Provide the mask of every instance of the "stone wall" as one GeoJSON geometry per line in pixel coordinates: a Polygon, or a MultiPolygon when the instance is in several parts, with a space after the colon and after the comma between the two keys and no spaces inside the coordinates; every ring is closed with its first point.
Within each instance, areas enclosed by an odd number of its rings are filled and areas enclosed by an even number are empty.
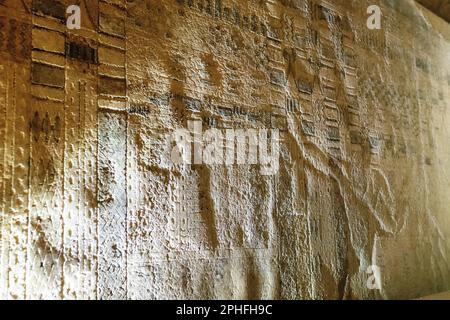
{"type": "Polygon", "coordinates": [[[234,0],[0,0],[0,299],[142,299],[173,298],[376,299],[413,298],[450,289],[450,149],[450,89],[450,45],[448,24],[438,31],[428,21],[439,18],[423,13],[413,1],[371,0],[262,0],[256,1],[234,0]],[[175,164],[171,157],[173,129],[187,127],[190,120],[202,121],[202,129],[272,129],[280,132],[279,170],[273,175],[262,175],[258,165],[175,164]],[[81,30],[66,29],[66,7],[72,3],[81,6],[81,30]],[[379,4],[383,13],[381,30],[369,30],[366,25],[368,5],[379,4]],[[378,267],[381,289],[370,289],[370,272],[378,267]]]}

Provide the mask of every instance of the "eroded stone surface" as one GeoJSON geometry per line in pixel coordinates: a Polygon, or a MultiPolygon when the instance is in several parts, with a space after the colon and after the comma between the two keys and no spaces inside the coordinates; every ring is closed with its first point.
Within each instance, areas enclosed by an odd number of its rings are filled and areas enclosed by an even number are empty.
{"type": "Polygon", "coordinates": [[[182,298],[276,298],[288,299],[413,298],[450,289],[449,146],[450,28],[409,1],[332,1],[132,0],[81,1],[82,30],[67,30],[61,20],[68,1],[34,0],[0,0],[0,298],[127,299],[182,298]],[[178,165],[172,164],[170,132],[197,118],[205,128],[263,128],[280,130],[280,168],[276,175],[262,175],[258,166],[178,165]],[[366,28],[367,6],[378,3],[383,11],[381,31],[366,28]],[[376,264],[380,269],[382,290],[369,290],[367,268],[376,264]]]}

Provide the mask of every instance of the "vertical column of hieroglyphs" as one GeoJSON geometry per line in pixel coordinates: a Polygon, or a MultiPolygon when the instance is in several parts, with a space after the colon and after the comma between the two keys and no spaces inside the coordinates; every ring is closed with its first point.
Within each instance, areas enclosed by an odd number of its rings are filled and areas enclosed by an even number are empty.
{"type": "MultiPolygon", "coordinates": [[[[382,30],[368,30],[368,34],[372,35],[372,47],[377,43],[375,51],[379,57],[378,63],[387,61],[392,72],[385,73],[382,81],[378,80],[374,86],[378,102],[376,107],[378,114],[374,114],[374,121],[378,127],[378,139],[374,139],[373,135],[368,139],[373,154],[379,156],[380,165],[388,176],[394,176],[392,163],[397,156],[404,157],[405,147],[399,147],[399,153],[395,155],[394,138],[399,137],[399,145],[403,145],[403,139],[407,137],[412,138],[416,135],[412,133],[414,126],[414,120],[417,109],[411,99],[411,86],[406,77],[412,70],[412,47],[408,37],[401,37],[400,34],[407,33],[415,22],[409,18],[405,19],[401,14],[397,14],[392,8],[382,3],[381,9],[383,13],[382,30]],[[404,48],[400,49],[400,43],[404,48]]],[[[369,44],[362,43],[364,47],[369,44]]],[[[413,160],[409,158],[404,161],[413,160]]],[[[405,195],[397,195],[401,197],[405,195]]]]}
{"type": "MultiPolygon", "coordinates": [[[[266,195],[260,197],[253,192],[262,185],[271,184],[272,177],[264,179],[257,173],[256,166],[239,165],[220,168],[197,170],[191,178],[199,181],[197,191],[187,184],[181,194],[185,194],[179,203],[186,208],[189,234],[197,233],[208,241],[200,245],[205,248],[204,253],[210,255],[203,266],[192,265],[196,273],[209,273],[208,269],[214,267],[220,276],[214,281],[213,294],[217,297],[223,297],[231,290],[239,297],[256,298],[267,293],[270,289],[260,293],[256,287],[263,286],[271,280],[266,268],[262,267],[259,260],[264,260],[264,255],[270,252],[267,248],[270,237],[264,237],[265,232],[269,233],[269,219],[266,209],[270,211],[270,203],[264,199],[266,195]],[[192,192],[198,193],[198,202],[187,195],[192,192]],[[258,285],[249,287],[247,281],[253,281],[258,285]],[[250,209],[244,213],[242,207],[250,209]]],[[[201,115],[204,129],[215,128],[222,130],[228,129],[269,128],[271,124],[270,101],[271,91],[266,89],[269,84],[265,54],[267,27],[265,17],[260,8],[252,3],[241,3],[223,0],[202,5],[202,1],[187,2],[186,6],[199,13],[202,20],[210,16],[215,17],[206,25],[200,20],[192,23],[204,27],[208,26],[212,48],[203,47],[201,56],[206,66],[203,90],[191,93],[195,98],[187,104],[188,109],[197,109],[191,116],[201,115]],[[233,34],[229,41],[223,40],[233,34]],[[245,54],[251,51],[251,58],[245,54]]],[[[284,82],[282,78],[278,84],[274,86],[274,98],[282,101],[284,82]]],[[[279,40],[276,54],[272,67],[278,67],[274,72],[284,72],[280,67],[280,54],[279,40]]],[[[277,115],[282,114],[283,110],[277,108],[277,115]]],[[[189,236],[191,243],[195,243],[193,237],[189,236]]]]}
{"type": "MultiPolygon", "coordinates": [[[[437,109],[436,85],[439,78],[439,72],[435,69],[441,54],[435,55],[439,50],[439,35],[433,30],[421,23],[409,26],[411,30],[416,30],[415,37],[410,41],[413,55],[412,64],[413,68],[409,73],[415,84],[416,96],[415,109],[409,108],[403,111],[405,114],[414,116],[417,120],[417,132],[413,135],[407,129],[407,124],[403,125],[405,129],[404,136],[406,159],[413,159],[416,166],[413,174],[409,173],[414,179],[415,191],[411,190],[412,198],[411,202],[416,203],[415,212],[418,226],[430,225],[436,232],[426,231],[419,227],[410,236],[410,242],[415,244],[411,251],[415,251],[416,255],[411,254],[405,255],[402,271],[405,276],[410,277],[414,274],[418,274],[416,280],[420,281],[421,289],[427,292],[445,290],[442,286],[436,284],[436,282],[444,283],[443,270],[448,276],[448,268],[439,257],[445,245],[441,240],[443,230],[437,222],[440,212],[438,205],[438,200],[434,198],[440,188],[436,183],[438,178],[432,175],[436,165],[442,164],[445,152],[437,160],[434,153],[440,149],[436,134],[439,124],[435,114],[442,118],[437,109]],[[417,259],[417,252],[426,252],[429,258],[425,261],[417,259]]],[[[447,171],[441,167],[441,173],[447,171]]],[[[409,288],[404,284],[404,289],[409,288]]]]}
{"type": "MultiPolygon", "coordinates": [[[[362,151],[362,137],[361,112],[358,100],[358,74],[357,51],[355,47],[355,37],[354,32],[356,11],[355,7],[351,9],[346,8],[346,1],[342,0],[340,4],[341,13],[335,17],[333,22],[335,39],[339,39],[339,47],[335,50],[337,58],[335,69],[336,80],[336,104],[338,108],[338,116],[328,120],[337,120],[339,124],[340,136],[340,149],[338,163],[343,167],[351,165],[349,159],[359,159],[362,151]]],[[[337,257],[343,257],[339,261],[337,283],[338,295],[339,299],[348,299],[352,289],[351,280],[359,276],[356,262],[351,239],[353,230],[349,220],[354,218],[349,216],[344,205],[343,192],[354,192],[353,190],[343,191],[343,186],[334,180],[331,188],[334,198],[334,206],[337,213],[336,224],[337,233],[340,237],[337,247],[337,257]]],[[[358,215],[357,210],[354,214],[358,215]]],[[[360,163],[356,164],[360,167],[360,163]]]]}
{"type": "MultiPolygon", "coordinates": [[[[355,15],[355,19],[359,27],[357,33],[357,40],[358,50],[361,56],[365,55],[365,58],[360,60],[361,64],[358,81],[359,86],[358,90],[361,94],[360,100],[362,101],[361,120],[364,125],[361,142],[363,146],[367,146],[370,152],[370,165],[373,167],[378,167],[381,154],[381,147],[383,135],[382,130],[382,126],[384,115],[382,107],[385,97],[385,92],[383,84],[385,80],[384,68],[385,46],[386,18],[383,22],[383,26],[380,30],[376,29],[368,29],[366,26],[367,23],[364,15],[355,15]]],[[[358,12],[364,12],[371,3],[366,1],[357,5],[356,8],[358,12]]],[[[386,13],[389,9],[381,5],[383,4],[378,0],[377,5],[383,8],[382,12],[386,13]]]]}
{"type": "Polygon", "coordinates": [[[441,43],[441,36],[434,30],[425,31],[425,27],[421,27],[421,34],[427,34],[427,38],[415,37],[414,41],[421,41],[420,50],[423,54],[422,59],[428,62],[428,67],[420,73],[425,72],[427,79],[427,93],[428,99],[426,104],[422,105],[420,101],[421,115],[429,118],[428,123],[421,127],[422,132],[423,154],[414,154],[421,164],[426,188],[424,194],[427,216],[427,220],[423,224],[429,223],[435,226],[436,232],[431,232],[425,235],[418,237],[416,241],[422,244],[422,250],[426,251],[427,243],[433,243],[433,249],[428,262],[422,264],[421,274],[425,275],[422,284],[428,286],[427,290],[440,292],[448,289],[450,270],[449,264],[442,256],[440,247],[450,249],[450,243],[447,239],[445,228],[441,227],[446,224],[441,222],[443,217],[448,216],[446,196],[441,191],[442,186],[448,184],[443,178],[442,172],[448,165],[448,136],[441,142],[442,128],[448,127],[448,121],[441,121],[445,116],[445,111],[441,108],[440,85],[446,81],[442,74],[449,65],[450,59],[441,53],[446,52],[441,43]],[[441,62],[446,58],[448,62],[441,62]],[[434,48],[429,51],[425,48],[434,48]]]}
{"type": "Polygon", "coordinates": [[[0,6],[0,131],[0,264],[0,298],[5,299],[25,299],[26,285],[26,275],[28,215],[29,151],[29,93],[30,63],[31,31],[30,1],[1,1],[0,6]]]}
{"type": "MultiPolygon", "coordinates": [[[[261,25],[265,39],[266,53],[267,60],[266,70],[269,80],[267,87],[261,90],[268,91],[268,99],[264,102],[267,106],[265,109],[260,106],[255,111],[260,118],[262,114],[267,113],[269,117],[269,123],[263,123],[263,127],[270,127],[270,129],[280,130],[280,138],[286,133],[287,127],[286,117],[288,110],[285,103],[289,100],[288,104],[295,106],[295,99],[291,93],[288,86],[288,79],[291,71],[288,66],[289,62],[296,58],[295,50],[287,49],[288,45],[288,40],[291,34],[290,26],[294,24],[281,1],[273,0],[267,0],[265,4],[266,8],[266,14],[263,18],[264,20],[261,25]]],[[[278,192],[275,196],[277,214],[280,215],[278,223],[284,224],[286,219],[290,220],[288,224],[295,225],[296,218],[289,214],[292,210],[293,206],[290,197],[278,192]]],[[[289,189],[293,180],[283,168],[274,178],[274,182],[278,190],[285,188],[289,189]]],[[[278,266],[278,268],[283,269],[281,277],[285,282],[288,278],[293,279],[286,265],[278,266]],[[286,278],[285,274],[289,274],[286,278]]],[[[279,253],[286,258],[283,243],[286,237],[280,236],[275,245],[280,245],[279,253]]],[[[283,141],[281,143],[281,150],[285,150],[285,145],[283,141]]],[[[257,298],[257,296],[250,296],[247,298],[257,298]]],[[[303,13],[300,8],[299,13],[303,13]]]]}
{"type": "Polygon", "coordinates": [[[329,298],[338,299],[344,297],[347,278],[347,248],[350,244],[348,234],[346,218],[343,202],[338,183],[340,178],[339,169],[343,155],[342,147],[343,133],[342,121],[343,113],[340,107],[343,99],[344,89],[339,86],[340,52],[343,46],[342,39],[339,33],[340,25],[344,15],[341,7],[335,4],[318,1],[311,1],[311,22],[310,39],[314,47],[311,52],[311,70],[313,74],[312,109],[314,129],[312,142],[320,149],[321,155],[312,150],[316,155],[319,162],[330,173],[324,177],[318,171],[307,169],[308,183],[308,210],[309,218],[308,222],[313,259],[311,270],[314,285],[311,293],[314,298],[329,298]],[[329,247],[325,248],[322,243],[331,243],[329,247]]]}
{"type": "MultiPolygon", "coordinates": [[[[418,34],[414,39],[413,43],[414,61],[414,67],[411,73],[413,74],[416,86],[417,100],[418,107],[417,112],[419,130],[417,136],[417,140],[415,144],[418,146],[423,157],[428,159],[428,163],[432,161],[432,155],[434,147],[433,136],[433,129],[432,118],[433,110],[436,106],[433,95],[435,86],[434,80],[439,74],[433,73],[434,63],[433,51],[426,48],[437,48],[438,43],[434,33],[425,34],[419,31],[418,34]]],[[[430,182],[427,176],[429,172],[427,166],[423,166],[419,172],[418,179],[424,179],[423,183],[428,187],[430,182]]],[[[424,195],[425,205],[428,209],[431,204],[429,201],[428,195],[424,195]]],[[[414,29],[420,30],[421,26],[413,26],[414,29]]],[[[405,136],[405,143],[409,142],[405,136]]]]}
{"type": "MultiPolygon", "coordinates": [[[[319,74],[321,65],[319,47],[320,42],[319,33],[319,26],[326,30],[327,25],[325,21],[319,20],[322,9],[315,1],[308,1],[308,8],[309,18],[306,33],[306,58],[304,64],[305,66],[298,71],[299,74],[297,83],[301,98],[302,128],[303,137],[307,153],[317,148],[326,155],[325,133],[324,125],[322,122],[322,114],[320,113],[322,100],[319,74]]],[[[322,223],[321,216],[318,209],[323,207],[323,217],[327,214],[328,209],[326,205],[330,198],[326,191],[324,184],[327,182],[326,178],[319,177],[314,169],[305,167],[305,183],[307,190],[307,218],[308,238],[310,259],[308,265],[307,271],[310,277],[311,285],[306,295],[313,298],[318,298],[322,293],[320,289],[323,282],[320,271],[320,266],[325,264],[329,261],[324,261],[323,251],[320,247],[319,241],[321,237],[320,230],[322,223]]],[[[300,61],[303,61],[302,55],[300,61]]]]}
{"type": "MultiPolygon", "coordinates": [[[[383,30],[385,30],[385,53],[390,72],[386,74],[383,84],[377,84],[384,89],[378,91],[383,112],[382,135],[382,146],[381,153],[383,160],[382,164],[383,170],[390,178],[393,190],[401,188],[402,192],[395,193],[397,203],[418,203],[414,206],[418,212],[422,210],[419,206],[425,205],[420,199],[422,194],[414,192],[416,180],[409,172],[419,170],[422,154],[422,148],[419,142],[419,119],[420,115],[416,89],[415,79],[413,79],[415,62],[413,43],[413,38],[401,36],[410,32],[417,22],[412,16],[406,17],[398,12],[391,6],[383,6],[383,30]],[[404,177],[407,179],[399,179],[395,177],[404,177]]],[[[406,215],[405,210],[401,210],[405,212],[399,214],[406,215]]]]}
{"type": "MultiPolygon", "coordinates": [[[[169,276],[170,268],[167,264],[169,249],[174,241],[169,235],[171,230],[166,230],[166,225],[173,225],[169,216],[172,211],[174,198],[171,194],[174,184],[173,176],[168,169],[170,165],[165,154],[166,136],[168,132],[167,124],[172,123],[170,82],[175,80],[170,79],[167,73],[172,53],[166,49],[173,43],[169,37],[162,37],[162,33],[172,34],[176,33],[176,25],[166,29],[165,24],[171,20],[168,15],[173,13],[161,9],[165,7],[167,3],[152,1],[137,1],[128,6],[127,37],[127,75],[128,87],[127,96],[129,100],[128,111],[128,148],[127,165],[129,248],[127,252],[128,266],[128,297],[134,299],[150,299],[168,297],[171,282],[169,276]]],[[[172,68],[177,69],[181,64],[172,68]]]]}
{"type": "MultiPolygon", "coordinates": [[[[315,117],[313,105],[313,92],[315,80],[314,70],[311,58],[314,42],[313,44],[314,35],[310,27],[311,11],[311,7],[308,1],[304,1],[302,5],[298,9],[303,17],[302,21],[295,23],[294,28],[293,40],[296,54],[295,59],[295,64],[293,67],[293,75],[297,89],[299,110],[300,114],[300,127],[298,129],[304,137],[305,143],[314,143],[317,139],[317,131],[315,127],[315,117]]],[[[289,98],[288,110],[295,110],[297,107],[297,102],[294,96],[289,98]],[[289,101],[290,99],[294,101],[289,101]]]]}
{"type": "Polygon", "coordinates": [[[98,15],[98,1],[93,0],[89,1],[84,0],[80,2],[81,16],[81,30],[67,30],[66,44],[65,48],[66,60],[65,150],[64,157],[64,212],[63,217],[64,237],[63,298],[92,299],[96,297],[97,247],[97,109],[97,75],[98,53],[97,43],[98,15]]]}
{"type": "Polygon", "coordinates": [[[287,129],[286,124],[285,104],[286,100],[286,74],[285,61],[283,55],[282,43],[287,33],[283,28],[286,23],[282,20],[284,12],[280,2],[273,0],[268,0],[266,4],[268,8],[266,39],[268,63],[268,69],[270,82],[269,86],[270,96],[269,100],[270,124],[272,129],[276,129],[284,131],[287,129]]]}
{"type": "Polygon", "coordinates": [[[316,106],[320,121],[319,125],[323,133],[323,144],[332,159],[341,159],[341,150],[340,113],[337,104],[337,78],[336,69],[337,63],[336,48],[341,44],[335,39],[336,21],[340,14],[335,7],[329,4],[314,2],[312,7],[313,17],[313,32],[317,47],[317,54],[316,66],[318,74],[319,86],[320,90],[316,106]]]}
{"type": "Polygon", "coordinates": [[[357,65],[353,31],[350,22],[353,18],[353,11],[346,8],[345,1],[333,1],[333,4],[316,4],[314,8],[315,20],[315,31],[317,35],[319,54],[319,76],[321,96],[319,107],[321,111],[321,121],[324,125],[327,142],[327,148],[332,159],[339,161],[349,156],[348,152],[358,151],[360,144],[360,112],[357,99],[357,65]]]}
{"type": "Polygon", "coordinates": [[[35,299],[42,298],[56,298],[61,296],[61,292],[63,248],[62,237],[63,230],[62,217],[64,206],[63,190],[64,186],[64,143],[65,61],[65,7],[61,2],[46,0],[32,0],[33,21],[32,36],[32,58],[31,81],[32,87],[31,118],[31,150],[30,191],[29,252],[28,260],[27,297],[35,299]]]}
{"type": "MultiPolygon", "coordinates": [[[[226,61],[224,71],[224,81],[229,83],[226,87],[226,95],[221,96],[215,108],[219,118],[219,126],[225,128],[230,127],[236,129],[286,129],[284,107],[286,80],[282,50],[283,31],[281,17],[282,8],[279,2],[271,1],[258,4],[252,3],[248,5],[231,1],[224,1],[219,9],[223,21],[230,22],[230,26],[223,34],[237,33],[245,40],[231,43],[233,55],[226,54],[227,45],[216,59],[226,61]],[[230,110],[225,109],[228,103],[230,110]],[[234,69],[227,68],[234,65],[234,69]]],[[[257,165],[242,166],[238,165],[227,173],[229,177],[229,189],[223,188],[222,197],[228,200],[228,205],[219,209],[217,226],[228,225],[234,227],[229,239],[219,226],[218,231],[221,241],[229,242],[228,246],[222,246],[221,259],[216,262],[216,267],[221,269],[223,283],[218,283],[217,287],[222,289],[221,295],[226,294],[227,290],[234,290],[239,297],[254,299],[273,295],[271,283],[274,279],[271,273],[272,265],[269,261],[277,241],[276,237],[272,237],[273,223],[271,211],[275,203],[276,196],[271,191],[263,195],[256,191],[265,188],[274,190],[279,176],[262,176],[257,165]],[[233,278],[233,272],[240,274],[241,279],[233,278]],[[242,207],[251,208],[246,212],[242,211],[242,207]],[[240,198],[245,193],[244,199],[240,198]]]]}
{"type": "MultiPolygon", "coordinates": [[[[186,22],[199,2],[172,1],[164,3],[155,1],[150,6],[141,0],[128,7],[130,22],[127,26],[128,56],[127,70],[130,89],[127,94],[130,100],[128,137],[130,141],[128,151],[129,199],[130,247],[129,253],[129,293],[133,298],[178,297],[185,287],[176,288],[178,280],[186,271],[189,261],[184,257],[191,256],[192,245],[197,238],[202,238],[202,231],[192,228],[200,224],[197,190],[197,181],[190,170],[185,168],[173,168],[170,159],[170,153],[166,153],[168,131],[172,125],[185,126],[189,116],[199,119],[200,100],[198,98],[203,84],[197,81],[203,74],[199,67],[191,62],[198,61],[197,53],[200,48],[192,45],[190,32],[182,30],[187,27],[195,34],[197,26],[192,21],[186,22]],[[186,85],[187,72],[192,72],[191,80],[199,86],[186,85]],[[141,284],[143,280],[148,283],[147,288],[141,284]],[[170,14],[170,18],[161,18],[170,14]]],[[[200,251],[200,243],[195,253],[200,251]]]]}
{"type": "MultiPolygon", "coordinates": [[[[406,217],[408,221],[408,233],[401,237],[404,244],[412,248],[404,254],[398,273],[390,276],[406,279],[414,277],[423,292],[446,290],[441,284],[448,283],[448,268],[444,259],[440,258],[445,247],[442,225],[439,221],[441,214],[448,216],[447,209],[440,209],[440,202],[447,197],[440,193],[445,182],[440,179],[445,177],[445,165],[448,153],[442,147],[447,146],[448,136],[440,131],[447,126],[445,110],[439,110],[439,99],[438,83],[446,83],[442,72],[448,64],[448,57],[440,45],[440,39],[445,39],[437,31],[430,27],[426,18],[414,10],[402,10],[399,3],[392,14],[396,19],[395,24],[398,34],[414,34],[414,37],[401,37],[397,47],[401,48],[401,63],[394,64],[396,69],[401,65],[406,66],[402,72],[391,72],[391,74],[407,74],[406,80],[399,79],[395,82],[401,86],[405,85],[407,90],[405,96],[407,100],[395,121],[396,126],[401,128],[400,154],[401,164],[397,167],[404,170],[403,176],[399,169],[395,170],[395,180],[402,182],[401,191],[396,196],[396,203],[407,203],[402,211],[410,212],[406,217]],[[429,259],[420,259],[424,251],[429,259]],[[441,63],[442,59],[447,59],[447,63],[441,63]],[[444,136],[445,143],[439,142],[444,136]],[[424,224],[432,228],[423,228],[424,224]]],[[[408,297],[410,285],[407,281],[398,281],[396,286],[390,290],[408,297]]]]}
{"type": "Polygon", "coordinates": [[[352,151],[360,156],[361,149],[360,132],[361,128],[357,89],[357,67],[353,29],[350,23],[355,14],[353,6],[351,11],[346,7],[347,1],[335,1],[336,10],[324,11],[331,31],[331,38],[334,44],[334,52],[328,54],[333,55],[334,69],[332,73],[325,74],[326,79],[323,86],[323,90],[325,94],[324,111],[324,116],[328,129],[328,139],[331,143],[331,151],[330,170],[333,174],[330,180],[329,188],[331,195],[330,221],[335,238],[333,244],[334,257],[332,261],[333,268],[334,286],[328,293],[328,297],[336,297],[340,299],[348,299],[352,291],[351,286],[354,278],[358,278],[361,274],[357,268],[358,263],[355,257],[351,241],[352,229],[349,219],[353,219],[346,211],[344,192],[353,192],[349,190],[344,191],[345,179],[341,170],[348,165],[348,160],[353,158],[352,151]]]}
{"type": "Polygon", "coordinates": [[[340,60],[341,64],[340,68],[341,76],[339,84],[338,99],[338,105],[341,112],[341,121],[343,124],[343,143],[344,157],[352,157],[352,153],[357,153],[361,152],[362,137],[361,130],[361,112],[358,101],[358,76],[357,53],[355,46],[355,36],[353,32],[353,27],[350,22],[353,17],[351,10],[347,10],[341,17],[338,25],[340,28],[342,43],[340,60]]]}
{"type": "MultiPolygon", "coordinates": [[[[221,77],[220,82],[210,77],[205,96],[214,96],[210,103],[206,101],[201,103],[209,113],[208,117],[202,116],[204,125],[217,128],[222,131],[229,128],[234,129],[259,128],[269,126],[270,117],[267,111],[269,92],[265,95],[260,88],[267,86],[267,78],[263,71],[264,67],[257,71],[255,67],[264,54],[265,28],[260,28],[262,21],[255,16],[255,4],[224,0],[215,2],[211,13],[215,19],[210,21],[211,41],[218,42],[212,50],[205,51],[204,56],[211,55],[210,59],[220,66],[216,71],[221,77]],[[262,55],[249,60],[245,55],[245,50],[262,55]],[[226,42],[218,39],[224,39],[234,33],[237,41],[226,42]],[[221,27],[213,29],[214,24],[221,27]],[[254,47],[259,48],[259,52],[254,47]]],[[[199,190],[199,204],[202,220],[216,230],[207,230],[208,234],[214,232],[217,242],[210,256],[217,257],[210,260],[217,276],[214,280],[214,295],[218,298],[226,296],[228,292],[234,291],[237,297],[244,298],[260,294],[255,289],[246,287],[247,278],[260,279],[256,269],[258,249],[264,249],[265,245],[259,234],[252,237],[247,230],[251,229],[266,231],[267,221],[264,210],[254,209],[259,205],[264,208],[265,203],[252,196],[252,186],[266,182],[257,175],[253,176],[255,167],[246,166],[226,166],[223,171],[215,167],[211,174],[211,198],[214,205],[214,221],[208,221],[204,218],[207,207],[204,197],[205,190],[199,190]],[[249,208],[248,212],[242,211],[243,207],[249,208]],[[247,263],[252,265],[245,269],[247,263]],[[240,276],[233,277],[236,273],[240,276]],[[242,186],[241,190],[236,186],[242,186]]],[[[189,219],[190,229],[197,226],[193,223],[196,211],[191,211],[189,219]]],[[[207,272],[208,264],[201,268],[196,267],[199,272],[207,272]]]]}
{"type": "Polygon", "coordinates": [[[271,11],[275,11],[276,17],[270,17],[267,38],[269,64],[277,69],[272,69],[270,76],[271,86],[271,127],[280,130],[282,152],[280,158],[280,169],[276,177],[276,207],[277,213],[275,222],[278,229],[287,231],[279,234],[276,244],[279,276],[279,281],[287,284],[279,287],[276,293],[280,298],[305,298],[310,297],[309,288],[313,287],[309,267],[309,236],[307,228],[307,217],[305,213],[305,178],[300,146],[300,139],[306,143],[314,138],[314,131],[306,128],[314,129],[314,116],[312,110],[312,98],[313,82],[309,59],[311,48],[309,38],[310,14],[310,1],[301,1],[277,1],[284,6],[279,5],[276,11],[274,2],[268,1],[271,11]],[[282,92],[273,74],[273,70],[277,70],[285,84],[282,92]],[[280,113],[281,107],[283,107],[285,114],[280,113]],[[283,106],[279,99],[285,99],[283,106]],[[303,121],[305,130],[301,133],[303,121]],[[290,133],[284,132],[288,126],[290,133]]]}
{"type": "Polygon", "coordinates": [[[98,298],[107,299],[113,299],[126,298],[127,264],[127,237],[126,218],[127,214],[126,175],[126,134],[127,130],[126,101],[125,38],[125,27],[126,5],[124,0],[99,1],[99,46],[98,50],[99,62],[98,98],[99,110],[99,151],[98,178],[99,188],[98,192],[99,214],[98,289],[98,298]]]}

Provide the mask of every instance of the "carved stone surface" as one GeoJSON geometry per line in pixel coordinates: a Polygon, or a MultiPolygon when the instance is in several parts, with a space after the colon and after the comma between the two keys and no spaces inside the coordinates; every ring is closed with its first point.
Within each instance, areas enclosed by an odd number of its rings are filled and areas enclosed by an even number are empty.
{"type": "Polygon", "coordinates": [[[450,60],[450,28],[411,1],[287,0],[244,1],[222,0],[80,0],[82,29],[69,31],[64,24],[67,0],[2,0],[0,8],[0,299],[140,299],[173,298],[375,299],[414,298],[450,289],[450,170],[450,60]],[[177,128],[187,128],[191,120],[201,121],[203,129],[278,129],[280,134],[279,170],[273,175],[262,175],[258,165],[177,165],[171,160],[171,133],[177,128]],[[381,31],[367,29],[367,6],[377,3],[383,11],[381,31]],[[381,288],[370,288],[374,267],[379,271],[381,288]]]}

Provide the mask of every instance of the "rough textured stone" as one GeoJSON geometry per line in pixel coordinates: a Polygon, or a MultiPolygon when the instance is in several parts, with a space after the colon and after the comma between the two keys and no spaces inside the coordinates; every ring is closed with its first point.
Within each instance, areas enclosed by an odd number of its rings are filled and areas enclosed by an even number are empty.
{"type": "Polygon", "coordinates": [[[449,212],[450,122],[450,27],[411,1],[288,0],[244,1],[222,0],[81,0],[82,30],[66,30],[63,24],[66,1],[0,0],[0,299],[127,299],[181,298],[370,299],[415,298],[450,289],[450,216],[449,212]],[[275,175],[262,175],[258,165],[175,165],[171,158],[171,134],[175,128],[187,128],[190,120],[200,120],[204,129],[278,129],[281,135],[279,169],[275,175]],[[382,30],[367,30],[367,6],[378,3],[383,11],[382,30]],[[369,289],[369,266],[378,266],[381,278],[381,290],[369,289]]]}

